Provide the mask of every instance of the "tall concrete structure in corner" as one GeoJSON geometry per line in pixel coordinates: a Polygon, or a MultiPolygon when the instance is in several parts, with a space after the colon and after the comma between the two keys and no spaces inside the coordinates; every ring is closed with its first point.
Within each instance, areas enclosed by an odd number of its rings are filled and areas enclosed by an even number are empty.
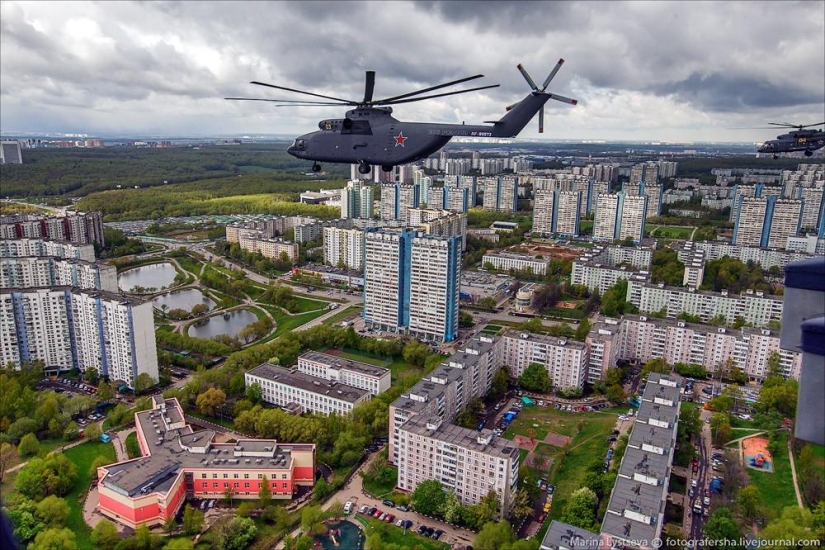
{"type": "Polygon", "coordinates": [[[0,164],[22,164],[22,150],[20,141],[14,140],[2,140],[0,143],[0,164]]]}
{"type": "Polygon", "coordinates": [[[744,246],[752,246],[776,248],[785,248],[787,244],[787,239],[797,234],[802,223],[803,201],[794,199],[781,199],[774,195],[768,195],[762,198],[741,196],[736,204],[736,214],[733,241],[733,245],[744,246]]]}
{"type": "Polygon", "coordinates": [[[365,232],[364,275],[365,280],[364,301],[364,316],[367,323],[383,330],[408,332],[419,339],[431,341],[452,341],[457,336],[461,248],[461,237],[434,237],[415,230],[405,229],[393,231],[370,229],[365,232]]]}

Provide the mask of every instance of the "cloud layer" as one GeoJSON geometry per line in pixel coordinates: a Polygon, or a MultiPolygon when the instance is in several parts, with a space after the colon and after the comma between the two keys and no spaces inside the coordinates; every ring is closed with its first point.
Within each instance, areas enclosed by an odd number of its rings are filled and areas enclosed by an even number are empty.
{"type": "MultiPolygon", "coordinates": [[[[361,98],[365,69],[377,71],[376,97],[395,95],[481,72],[488,76],[477,85],[500,83],[501,88],[396,107],[396,117],[402,120],[475,123],[500,117],[505,106],[519,100],[529,89],[514,67],[521,61],[536,81],[541,82],[560,56],[567,60],[549,90],[579,99],[578,107],[552,102],[547,112],[545,138],[566,139],[757,141],[772,137],[770,132],[727,130],[738,126],[763,126],[767,121],[818,122],[825,111],[825,0],[793,2],[294,2],[62,2],[0,3],[0,131],[5,132],[62,132],[178,135],[297,134],[314,129],[319,119],[344,114],[339,108],[276,108],[264,102],[226,102],[224,96],[302,98],[247,84],[253,79],[340,97],[361,98]]],[[[535,122],[521,136],[537,137],[535,122]]]]}

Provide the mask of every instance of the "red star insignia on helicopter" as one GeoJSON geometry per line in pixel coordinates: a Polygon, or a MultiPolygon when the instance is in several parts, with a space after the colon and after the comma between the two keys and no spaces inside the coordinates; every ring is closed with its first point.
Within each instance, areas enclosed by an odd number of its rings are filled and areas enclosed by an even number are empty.
{"type": "Polygon", "coordinates": [[[395,136],[395,145],[396,147],[400,145],[400,146],[405,147],[405,141],[409,138],[404,136],[403,135],[403,131],[400,131],[398,136],[395,136]]]}

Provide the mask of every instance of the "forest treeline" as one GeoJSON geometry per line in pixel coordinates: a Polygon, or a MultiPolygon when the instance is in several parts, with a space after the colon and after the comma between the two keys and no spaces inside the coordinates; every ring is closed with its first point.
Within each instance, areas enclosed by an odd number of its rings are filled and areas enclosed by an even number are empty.
{"type": "MultiPolygon", "coordinates": [[[[63,197],[67,199],[85,196],[93,192],[138,186],[142,187],[191,182],[207,179],[241,175],[265,176],[270,183],[307,179],[305,185],[314,180],[304,175],[309,169],[309,163],[286,154],[287,144],[241,144],[243,145],[159,148],[138,148],[116,147],[52,149],[28,149],[23,151],[24,164],[0,164],[0,179],[3,183],[3,195],[14,197],[63,197]]],[[[324,165],[328,178],[343,180],[349,176],[349,165],[324,165]]]]}

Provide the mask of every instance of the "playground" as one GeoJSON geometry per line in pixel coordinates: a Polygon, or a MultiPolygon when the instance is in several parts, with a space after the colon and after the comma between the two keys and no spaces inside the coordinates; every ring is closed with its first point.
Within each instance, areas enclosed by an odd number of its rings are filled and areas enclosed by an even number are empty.
{"type": "Polygon", "coordinates": [[[768,450],[769,439],[762,437],[756,436],[741,440],[745,466],[758,471],[768,472],[773,473],[773,459],[771,454],[768,450]]]}

